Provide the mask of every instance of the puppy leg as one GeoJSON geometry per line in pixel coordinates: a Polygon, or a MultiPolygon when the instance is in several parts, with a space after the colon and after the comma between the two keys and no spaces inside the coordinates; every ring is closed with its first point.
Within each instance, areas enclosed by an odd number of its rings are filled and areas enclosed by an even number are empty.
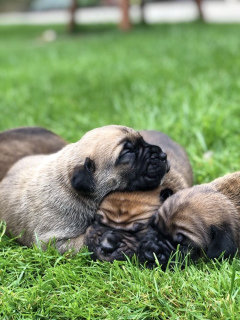
{"type": "Polygon", "coordinates": [[[73,249],[75,252],[76,253],[80,251],[80,250],[84,245],[84,234],[79,236],[78,237],[65,240],[60,240],[56,241],[56,247],[58,251],[62,254],[71,249],[73,249]]]}

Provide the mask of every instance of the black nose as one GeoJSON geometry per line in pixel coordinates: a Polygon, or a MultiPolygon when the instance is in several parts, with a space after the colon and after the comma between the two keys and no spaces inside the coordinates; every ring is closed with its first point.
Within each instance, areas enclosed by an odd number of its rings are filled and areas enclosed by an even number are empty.
{"type": "Polygon", "coordinates": [[[106,254],[113,253],[119,246],[119,239],[120,241],[119,235],[115,233],[112,231],[108,231],[104,233],[101,239],[100,247],[102,251],[106,254]]]}
{"type": "Polygon", "coordinates": [[[167,158],[167,154],[165,152],[161,152],[159,156],[161,161],[165,161],[167,158]]]}

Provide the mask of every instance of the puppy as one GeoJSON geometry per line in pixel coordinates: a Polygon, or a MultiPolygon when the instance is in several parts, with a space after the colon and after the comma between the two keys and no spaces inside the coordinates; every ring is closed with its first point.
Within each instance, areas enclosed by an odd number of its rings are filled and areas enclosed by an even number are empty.
{"type": "Polygon", "coordinates": [[[40,127],[24,127],[5,131],[0,133],[0,182],[12,165],[22,158],[30,155],[43,154],[47,154],[54,153],[66,146],[67,142],[52,132],[40,127]]]}
{"type": "Polygon", "coordinates": [[[240,247],[240,171],[235,173],[229,174],[217,179],[210,183],[196,186],[178,192],[167,200],[154,216],[151,221],[147,232],[145,236],[140,242],[138,253],[141,262],[148,261],[150,266],[156,261],[153,252],[165,269],[171,255],[176,251],[178,246],[182,257],[188,253],[193,261],[195,261],[204,256],[210,259],[219,258],[221,255],[226,258],[234,255],[240,247]]]}
{"type": "Polygon", "coordinates": [[[127,256],[131,257],[136,251],[139,243],[147,230],[148,221],[168,197],[179,190],[184,188],[191,187],[193,182],[192,171],[188,158],[183,148],[163,133],[155,131],[140,131],[140,133],[147,142],[158,145],[167,153],[171,168],[165,177],[163,183],[154,190],[142,192],[141,191],[131,192],[116,192],[112,193],[105,198],[101,204],[95,216],[95,221],[88,229],[86,233],[85,242],[92,254],[92,258],[95,259],[111,261],[116,260],[123,260],[127,256]]]}
{"type": "Polygon", "coordinates": [[[107,126],[95,129],[85,134],[79,142],[68,145],[58,152],[51,155],[32,156],[26,157],[16,163],[8,172],[0,184],[0,218],[7,222],[7,235],[17,236],[21,233],[17,240],[22,244],[29,246],[35,243],[46,244],[54,239],[56,247],[61,254],[72,247],[77,251],[82,247],[84,234],[103,198],[110,192],[114,190],[147,190],[158,187],[168,169],[167,157],[158,146],[152,145],[144,141],[140,134],[130,128],[119,126],[107,126]]]}

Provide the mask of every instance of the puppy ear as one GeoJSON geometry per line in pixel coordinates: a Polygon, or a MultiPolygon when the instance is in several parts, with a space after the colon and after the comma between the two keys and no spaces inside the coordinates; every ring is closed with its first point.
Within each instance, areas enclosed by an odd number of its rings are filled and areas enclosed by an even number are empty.
{"type": "Polygon", "coordinates": [[[209,247],[206,253],[208,258],[210,259],[219,258],[221,255],[225,258],[232,257],[235,255],[238,250],[238,248],[234,241],[234,239],[232,231],[230,227],[231,226],[224,226],[221,228],[215,226],[211,226],[211,231],[212,239],[209,247]]]}
{"type": "Polygon", "coordinates": [[[88,193],[86,194],[93,193],[95,190],[95,183],[94,179],[93,174],[95,171],[95,162],[88,157],[85,160],[85,161],[84,165],[76,167],[74,170],[73,175],[71,179],[71,184],[73,188],[77,191],[81,193],[88,193]]]}

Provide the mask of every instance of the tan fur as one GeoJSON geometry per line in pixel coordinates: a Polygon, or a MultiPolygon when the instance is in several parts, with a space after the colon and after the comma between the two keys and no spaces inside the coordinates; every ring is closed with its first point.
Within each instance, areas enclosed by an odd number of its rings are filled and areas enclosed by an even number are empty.
{"type": "Polygon", "coordinates": [[[101,222],[111,227],[119,228],[130,229],[135,222],[142,221],[147,221],[158,208],[161,202],[159,196],[162,186],[154,190],[142,192],[140,191],[128,193],[129,192],[115,192],[109,195],[103,200],[97,213],[102,215],[102,220],[101,222]]]}
{"type": "Polygon", "coordinates": [[[13,164],[24,157],[32,155],[41,154],[47,154],[54,153],[66,146],[67,142],[60,137],[56,135],[52,132],[43,128],[37,127],[23,127],[5,131],[0,133],[0,182],[13,164]]]}
{"type": "Polygon", "coordinates": [[[123,149],[123,145],[126,140],[136,142],[142,137],[137,132],[130,128],[119,126],[108,126],[92,130],[84,135],[80,141],[66,146],[57,153],[50,155],[43,155],[26,157],[16,163],[8,172],[0,184],[0,218],[7,222],[7,234],[17,236],[22,232],[18,240],[22,244],[29,246],[33,243],[47,243],[54,238],[59,251],[63,252],[72,247],[78,251],[83,244],[83,234],[90,223],[99,204],[105,195],[114,190],[124,190],[129,182],[128,173],[130,169],[126,164],[116,166],[116,160],[123,149]],[[97,187],[90,194],[80,193],[73,189],[70,182],[76,170],[84,168],[85,160],[90,158],[95,162],[94,181],[97,187]]]}
{"type": "Polygon", "coordinates": [[[157,145],[161,147],[163,151],[167,153],[170,164],[170,170],[166,175],[161,186],[151,191],[143,192],[139,191],[135,192],[115,192],[105,197],[99,208],[98,212],[96,212],[102,216],[102,222],[111,227],[116,228],[120,228],[131,229],[131,228],[135,222],[143,222],[148,220],[156,211],[162,203],[160,199],[160,195],[161,191],[167,188],[171,189],[175,193],[179,190],[186,188],[191,187],[193,183],[192,169],[189,160],[185,151],[182,147],[162,132],[142,130],[140,133],[144,139],[149,143],[157,145]]]}
{"type": "Polygon", "coordinates": [[[87,230],[85,239],[85,243],[93,253],[92,258],[97,259],[111,261],[124,259],[124,254],[130,256],[135,252],[139,242],[142,238],[147,230],[148,222],[151,216],[155,214],[163,202],[160,198],[160,193],[169,188],[174,193],[185,188],[191,187],[193,182],[192,169],[186,153],[182,147],[163,133],[156,131],[143,131],[139,132],[147,142],[161,147],[163,151],[167,153],[170,164],[170,170],[165,176],[162,184],[157,188],[151,191],[119,192],[114,192],[105,197],[100,206],[96,214],[96,220],[87,230]]]}
{"type": "Polygon", "coordinates": [[[236,172],[217,179],[210,183],[196,186],[185,190],[180,191],[176,194],[169,198],[159,210],[155,220],[156,226],[167,236],[176,237],[177,233],[181,233],[187,237],[192,245],[196,245],[205,250],[210,246],[211,236],[209,232],[209,227],[214,226],[220,228],[229,223],[230,229],[233,234],[234,241],[240,249],[240,172],[236,172]]]}

